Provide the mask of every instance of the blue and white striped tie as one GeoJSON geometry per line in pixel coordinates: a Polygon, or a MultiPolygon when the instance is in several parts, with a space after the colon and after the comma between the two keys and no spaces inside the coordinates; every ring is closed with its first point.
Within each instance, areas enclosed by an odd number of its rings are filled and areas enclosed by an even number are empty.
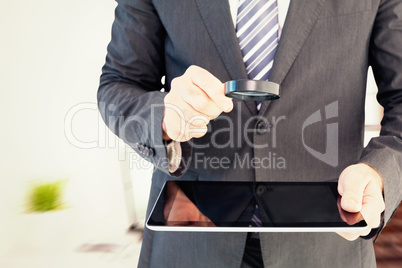
{"type": "MultiPolygon", "coordinates": [[[[237,37],[238,39],[249,79],[258,80],[268,80],[273,65],[274,59],[278,44],[278,35],[279,31],[278,14],[277,0],[240,0],[239,4],[236,27],[237,37]]],[[[256,205],[252,218],[250,221],[250,226],[257,227],[262,226],[261,217],[258,205],[256,205]]],[[[257,109],[260,109],[261,103],[257,102],[257,109]]]]}
{"type": "Polygon", "coordinates": [[[276,0],[240,0],[238,11],[236,27],[236,31],[249,79],[258,80],[268,80],[273,64],[274,59],[278,44],[278,34],[279,30],[278,17],[278,9],[276,0]]]}
{"type": "Polygon", "coordinates": [[[261,227],[263,226],[262,223],[260,211],[257,203],[255,206],[255,209],[252,218],[251,218],[249,226],[254,227],[261,227]]]}

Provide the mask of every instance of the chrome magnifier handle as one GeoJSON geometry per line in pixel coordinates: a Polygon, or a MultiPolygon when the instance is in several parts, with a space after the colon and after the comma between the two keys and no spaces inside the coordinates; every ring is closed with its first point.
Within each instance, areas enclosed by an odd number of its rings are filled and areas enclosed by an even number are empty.
{"type": "Polygon", "coordinates": [[[261,101],[274,100],[280,98],[279,92],[280,86],[276,83],[268,81],[254,80],[233,80],[224,83],[225,95],[228,97],[244,100],[261,101]]]}

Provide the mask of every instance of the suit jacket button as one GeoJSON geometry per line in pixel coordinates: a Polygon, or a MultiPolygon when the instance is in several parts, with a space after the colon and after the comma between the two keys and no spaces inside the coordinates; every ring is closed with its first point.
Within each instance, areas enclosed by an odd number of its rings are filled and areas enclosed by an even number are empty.
{"type": "Polygon", "coordinates": [[[267,122],[263,121],[258,121],[256,125],[256,133],[261,135],[267,133],[269,130],[270,126],[267,122]]]}
{"type": "Polygon", "coordinates": [[[144,145],[139,143],[137,143],[137,148],[141,154],[143,154],[145,149],[144,145]]]}
{"type": "Polygon", "coordinates": [[[153,157],[155,154],[155,153],[154,149],[150,148],[149,149],[149,157],[153,157]]]}
{"type": "Polygon", "coordinates": [[[266,190],[266,186],[264,185],[258,185],[256,189],[257,196],[258,195],[260,196],[263,195],[266,190]]]}
{"type": "Polygon", "coordinates": [[[145,146],[144,147],[143,152],[145,156],[149,156],[149,148],[145,146]]]}

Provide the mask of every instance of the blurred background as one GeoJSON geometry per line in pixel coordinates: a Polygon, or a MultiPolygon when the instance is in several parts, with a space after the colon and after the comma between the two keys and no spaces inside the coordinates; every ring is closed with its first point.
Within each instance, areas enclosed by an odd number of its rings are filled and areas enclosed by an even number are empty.
{"type": "MultiPolygon", "coordinates": [[[[86,265],[93,267],[131,267],[136,266],[141,243],[141,225],[144,220],[152,167],[117,139],[104,125],[97,110],[96,93],[112,25],[116,3],[111,0],[72,0],[4,1],[0,1],[0,60],[0,114],[2,115],[0,137],[0,267],[82,267],[86,265]],[[63,190],[63,209],[45,213],[26,213],[28,192],[37,183],[61,181],[65,182],[63,190]],[[134,231],[128,231],[133,224],[140,224],[134,231]]],[[[366,132],[367,138],[378,135],[380,118],[382,112],[375,99],[376,88],[371,75],[368,83],[366,132]]]]}
{"type": "Polygon", "coordinates": [[[91,267],[136,267],[141,239],[141,233],[126,233],[133,220],[143,222],[152,167],[144,161],[137,163],[130,169],[129,157],[136,158],[104,125],[97,110],[96,93],[110,35],[116,2],[111,0],[44,0],[34,1],[0,1],[0,60],[0,114],[2,115],[0,137],[0,267],[82,267],[87,264],[91,267]],[[28,193],[33,184],[65,180],[64,195],[65,209],[44,213],[25,213],[28,193]],[[126,199],[133,196],[134,190],[138,201],[126,199]]]}

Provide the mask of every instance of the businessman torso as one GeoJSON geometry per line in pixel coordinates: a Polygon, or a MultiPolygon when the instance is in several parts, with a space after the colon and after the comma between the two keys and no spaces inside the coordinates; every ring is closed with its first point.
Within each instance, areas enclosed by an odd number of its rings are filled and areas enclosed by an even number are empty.
{"type": "MultiPolygon", "coordinates": [[[[210,122],[208,133],[202,138],[192,140],[191,160],[185,163],[186,171],[180,179],[195,180],[319,181],[326,180],[336,180],[343,169],[359,160],[363,151],[364,103],[367,71],[371,58],[375,52],[373,36],[382,26],[378,17],[380,1],[316,0],[301,1],[293,0],[284,25],[270,80],[281,85],[280,100],[264,103],[258,112],[254,102],[235,101],[234,110],[210,122]]],[[[157,84],[152,82],[162,74],[166,75],[165,89],[169,91],[172,79],[183,74],[190,65],[197,65],[209,71],[223,82],[247,77],[227,1],[199,0],[182,1],[174,0],[137,1],[118,1],[121,7],[117,12],[117,23],[133,22],[125,28],[133,31],[132,55],[125,61],[136,62],[128,72],[134,77],[141,77],[134,83],[139,87],[149,89],[157,84]],[[138,17],[133,21],[126,13],[127,9],[138,17]]],[[[246,234],[202,233],[157,233],[145,231],[139,267],[235,267],[240,265],[246,234]]],[[[271,267],[370,267],[376,265],[371,241],[360,240],[348,242],[334,234],[279,234],[261,234],[264,262],[271,267]]],[[[149,203],[152,207],[162,183],[172,177],[155,168],[149,203]]],[[[113,51],[123,50],[128,48],[116,46],[113,51]]]]}

